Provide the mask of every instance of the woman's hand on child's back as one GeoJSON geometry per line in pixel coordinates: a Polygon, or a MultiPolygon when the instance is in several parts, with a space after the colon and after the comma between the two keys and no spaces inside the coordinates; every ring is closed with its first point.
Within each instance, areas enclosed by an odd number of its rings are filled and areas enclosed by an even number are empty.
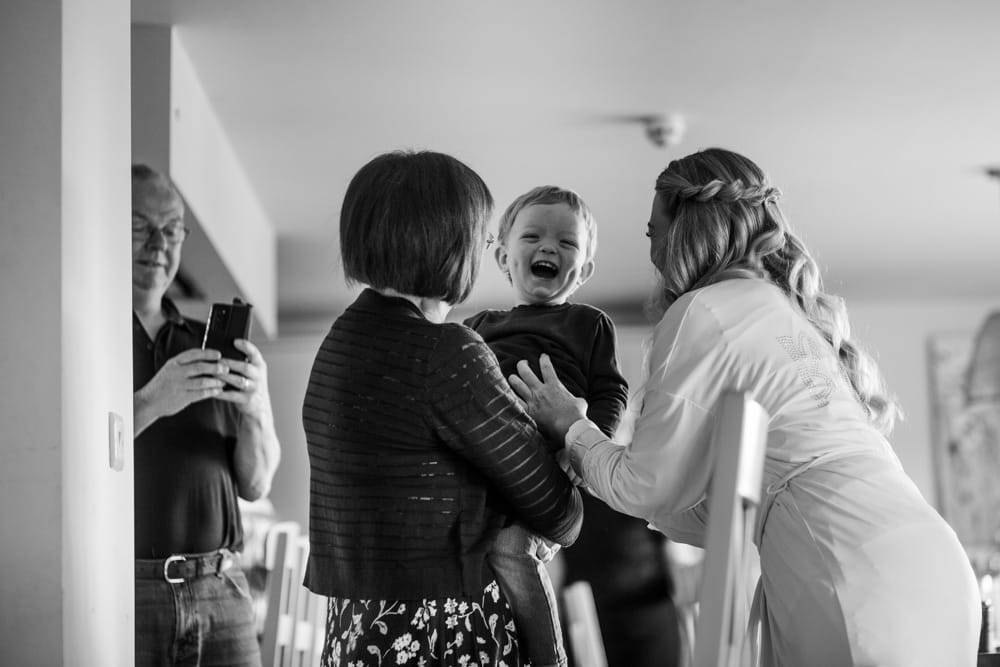
{"type": "Polygon", "coordinates": [[[525,359],[517,363],[518,375],[510,376],[509,383],[519,397],[524,403],[528,412],[535,420],[544,433],[562,443],[570,426],[579,419],[586,418],[587,404],[584,399],[573,396],[559,380],[548,354],[542,354],[539,359],[539,367],[542,377],[538,379],[525,359]]]}

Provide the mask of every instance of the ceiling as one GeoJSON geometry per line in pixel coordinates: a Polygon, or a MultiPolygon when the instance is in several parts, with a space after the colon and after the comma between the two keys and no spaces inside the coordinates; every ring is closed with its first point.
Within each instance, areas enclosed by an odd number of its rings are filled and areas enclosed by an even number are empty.
{"type": "MultiPolygon", "coordinates": [[[[798,0],[706,2],[626,0],[508,0],[492,3],[449,0],[320,1],[307,0],[133,0],[134,21],[174,24],[231,141],[278,234],[279,315],[281,323],[326,322],[351,300],[339,269],[337,230],[341,199],[352,174],[375,154],[398,148],[424,148],[451,153],[479,172],[494,193],[499,213],[513,197],[536,185],[550,183],[574,189],[590,204],[600,227],[596,274],[576,297],[615,312],[636,312],[654,281],[644,234],[655,176],[671,159],[710,145],[731,148],[756,160],[783,191],[786,214],[822,264],[829,290],[851,298],[996,297],[1000,291],[1000,183],[985,176],[985,167],[1000,165],[1000,2],[993,0],[818,2],[798,0]],[[687,129],[678,145],[660,149],[647,140],[640,124],[619,122],[620,115],[682,114],[687,129]]],[[[512,295],[495,264],[487,262],[467,307],[506,307],[512,295]]]]}

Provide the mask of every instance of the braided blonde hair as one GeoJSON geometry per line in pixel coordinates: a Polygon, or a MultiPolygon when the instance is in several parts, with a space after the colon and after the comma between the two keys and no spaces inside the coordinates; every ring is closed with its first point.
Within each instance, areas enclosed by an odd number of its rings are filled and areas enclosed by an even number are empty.
{"type": "Polygon", "coordinates": [[[800,310],[836,353],[843,373],[872,422],[882,433],[889,434],[900,411],[894,399],[887,395],[883,379],[872,356],[851,340],[849,319],[843,300],[824,291],[819,268],[800,239],[791,231],[778,204],[782,192],[770,185],[764,172],[750,160],[734,152],[712,147],[671,162],[656,180],[657,201],[669,221],[667,232],[657,237],[651,255],[662,280],[655,306],[661,312],[686,292],[732,278],[761,278],[777,285],[800,310]]]}

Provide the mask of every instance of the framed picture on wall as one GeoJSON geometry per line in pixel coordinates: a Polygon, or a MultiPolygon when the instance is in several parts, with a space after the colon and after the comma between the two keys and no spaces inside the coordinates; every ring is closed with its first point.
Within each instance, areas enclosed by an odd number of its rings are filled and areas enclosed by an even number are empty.
{"type": "Polygon", "coordinates": [[[968,399],[966,383],[974,351],[976,331],[935,334],[929,337],[928,346],[932,416],[932,444],[941,512],[972,556],[994,552],[1000,544],[1000,402],[973,402],[968,399]]]}

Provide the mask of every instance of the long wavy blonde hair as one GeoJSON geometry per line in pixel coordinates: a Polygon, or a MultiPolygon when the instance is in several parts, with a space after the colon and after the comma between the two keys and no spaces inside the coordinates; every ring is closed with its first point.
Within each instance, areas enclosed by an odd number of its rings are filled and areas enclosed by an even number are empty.
{"type": "Polygon", "coordinates": [[[651,256],[661,278],[654,308],[661,313],[686,292],[732,278],[761,278],[777,285],[802,312],[837,354],[842,371],[874,426],[887,435],[901,414],[895,400],[887,394],[883,378],[872,356],[851,340],[849,320],[843,299],[825,292],[819,268],[800,239],[791,231],[779,207],[780,191],[771,185],[763,171],[747,157],[723,149],[709,148],[671,162],[656,180],[657,200],[669,222],[666,233],[656,236],[651,256]]]}

